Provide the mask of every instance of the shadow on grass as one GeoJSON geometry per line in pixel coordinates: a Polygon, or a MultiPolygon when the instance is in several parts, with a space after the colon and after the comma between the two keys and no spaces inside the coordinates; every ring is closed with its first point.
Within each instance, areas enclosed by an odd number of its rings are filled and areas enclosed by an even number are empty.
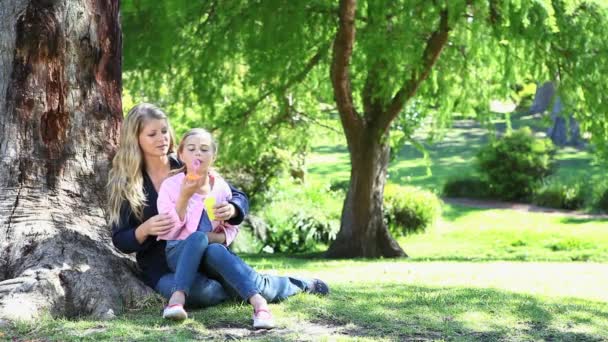
{"type": "Polygon", "coordinates": [[[597,217],[565,217],[561,219],[560,220],[561,223],[568,224],[574,224],[597,223],[608,223],[608,216],[601,216],[597,217]]]}
{"type": "Polygon", "coordinates": [[[385,338],[391,340],[454,340],[477,341],[525,340],[566,341],[604,341],[608,336],[608,304],[571,298],[551,299],[490,289],[461,287],[434,287],[409,285],[405,283],[371,283],[368,278],[359,283],[343,283],[332,285],[332,293],[326,297],[303,295],[292,297],[281,304],[278,317],[289,323],[275,330],[258,332],[251,330],[250,306],[232,301],[210,308],[189,311],[190,318],[182,323],[175,323],[161,319],[161,308],[157,305],[126,313],[111,321],[49,319],[27,325],[12,327],[4,332],[2,336],[14,340],[126,340],[130,341],[211,339],[218,340],[314,340],[324,337],[350,337],[385,338]]]}
{"type": "Polygon", "coordinates": [[[608,321],[608,305],[601,303],[570,299],[566,301],[544,301],[532,296],[489,289],[460,288],[434,288],[390,283],[377,285],[360,285],[356,284],[337,286],[329,297],[316,301],[314,307],[307,307],[298,301],[286,301],[287,312],[306,312],[312,319],[329,324],[349,327],[341,334],[369,337],[380,337],[398,340],[423,339],[446,339],[495,341],[500,340],[549,340],[560,341],[569,340],[600,341],[608,336],[577,332],[581,327],[603,332],[604,328],[600,322],[608,321]]]}

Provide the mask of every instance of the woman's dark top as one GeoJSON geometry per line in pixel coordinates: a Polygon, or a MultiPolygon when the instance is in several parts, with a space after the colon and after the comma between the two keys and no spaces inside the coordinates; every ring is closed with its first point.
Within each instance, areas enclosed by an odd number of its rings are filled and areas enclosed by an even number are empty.
{"type": "MultiPolygon", "coordinates": [[[[146,240],[140,245],[135,236],[135,231],[137,227],[150,218],[158,214],[157,205],[156,206],[158,194],[150,178],[147,173],[143,171],[144,184],[143,185],[146,198],[146,202],[143,209],[143,220],[139,220],[132,211],[128,201],[123,202],[120,213],[120,225],[112,224],[112,240],[116,248],[125,253],[131,253],[136,252],[136,257],[137,263],[143,274],[143,281],[150,287],[155,288],[158,281],[162,276],[170,272],[166,262],[165,253],[165,240],[156,241],[156,236],[148,236],[146,240]]],[[[234,205],[236,210],[236,216],[227,222],[236,226],[242,222],[249,209],[248,198],[244,193],[236,189],[230,185],[232,192],[232,198],[229,202],[234,205]]],[[[173,156],[169,156],[171,169],[176,169],[182,166],[180,162],[173,156]]]]}

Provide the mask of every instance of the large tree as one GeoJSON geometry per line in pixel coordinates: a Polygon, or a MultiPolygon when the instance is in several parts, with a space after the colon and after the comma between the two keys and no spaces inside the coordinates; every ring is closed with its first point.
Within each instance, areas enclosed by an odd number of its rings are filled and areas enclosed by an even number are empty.
{"type": "Polygon", "coordinates": [[[134,263],[120,254],[112,247],[109,230],[103,209],[105,205],[105,184],[111,157],[116,147],[118,130],[122,120],[121,97],[121,37],[117,0],[70,1],[66,0],[3,0],[0,9],[0,318],[30,319],[46,313],[70,317],[88,314],[105,318],[111,317],[133,298],[151,292],[134,275],[134,263]]]}
{"type": "Polygon", "coordinates": [[[509,0],[396,0],[284,1],[208,1],[201,4],[174,0],[167,4],[148,1],[127,2],[124,19],[129,90],[133,93],[180,103],[179,111],[194,107],[207,127],[218,128],[227,153],[232,157],[234,167],[254,161],[274,146],[299,148],[309,126],[331,112],[338,112],[350,154],[351,168],[350,187],[344,203],[340,232],[328,251],[330,257],[393,257],[405,254],[388,232],[382,218],[382,200],[389,159],[389,133],[398,133],[406,140],[411,138],[412,129],[425,118],[437,128],[448,124],[453,113],[487,119],[490,99],[505,98],[521,82],[537,79],[554,79],[565,104],[578,106],[565,112],[575,112],[583,131],[590,132],[597,147],[605,151],[608,122],[605,101],[608,60],[604,57],[608,43],[608,16],[605,2],[572,0],[513,1],[509,0]],[[153,19],[161,29],[142,25],[142,21],[153,19]],[[156,45],[152,49],[146,42],[153,38],[156,45]]]}

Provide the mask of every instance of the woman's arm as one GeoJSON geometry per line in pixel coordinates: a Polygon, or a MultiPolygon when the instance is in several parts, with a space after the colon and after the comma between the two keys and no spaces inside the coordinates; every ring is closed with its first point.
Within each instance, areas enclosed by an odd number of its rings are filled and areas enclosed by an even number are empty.
{"type": "Polygon", "coordinates": [[[124,202],[121,207],[119,224],[112,224],[112,240],[115,247],[124,253],[131,253],[146,249],[149,244],[146,242],[148,235],[143,223],[138,226],[134,225],[135,220],[133,212],[127,202],[124,202]]]}
{"type": "Polygon", "coordinates": [[[232,197],[229,201],[230,204],[232,204],[235,210],[233,215],[226,221],[232,225],[237,225],[241,223],[249,212],[249,203],[248,198],[245,193],[235,188],[229,183],[228,184],[232,193],[232,197]]]}

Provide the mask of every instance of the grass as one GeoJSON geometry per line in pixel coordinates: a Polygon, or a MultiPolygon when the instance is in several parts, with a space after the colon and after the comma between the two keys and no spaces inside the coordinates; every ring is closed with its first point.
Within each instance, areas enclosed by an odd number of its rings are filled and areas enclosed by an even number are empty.
{"type": "Polygon", "coordinates": [[[227,340],[232,339],[281,341],[286,340],[452,340],[456,341],[539,340],[557,340],[599,341],[608,338],[608,295],[602,285],[608,281],[608,265],[588,263],[526,263],[494,262],[483,263],[390,261],[305,259],[258,255],[245,258],[257,269],[304,276],[318,276],[331,283],[332,293],[327,297],[297,295],[280,304],[271,305],[280,328],[269,332],[250,331],[250,307],[241,304],[229,303],[207,309],[191,311],[191,318],[180,324],[163,321],[160,317],[160,303],[153,303],[142,309],[129,312],[112,321],[46,319],[31,324],[19,323],[3,330],[1,338],[28,340],[127,340],[131,341],[166,340],[196,340],[200,339],[227,340]]]}
{"type": "Polygon", "coordinates": [[[589,261],[604,262],[608,261],[608,219],[577,218],[553,214],[528,212],[506,209],[481,209],[445,204],[443,218],[425,233],[402,238],[398,241],[414,260],[452,260],[475,261],[510,260],[531,261],[589,261]]]}
{"type": "MultiPolygon", "coordinates": [[[[451,178],[475,173],[474,159],[476,151],[487,141],[489,134],[487,129],[471,121],[456,121],[451,129],[446,131],[442,139],[432,145],[426,144],[426,148],[429,153],[431,162],[427,163],[423,158],[423,154],[411,145],[407,144],[400,149],[394,157],[388,168],[388,181],[394,184],[419,186],[440,193],[444,183],[451,178]]],[[[350,175],[350,166],[346,145],[343,137],[338,136],[334,133],[327,131],[315,138],[317,142],[308,161],[308,171],[310,181],[318,183],[325,183],[329,180],[348,180],[350,175]]],[[[592,155],[585,150],[569,147],[559,148],[556,158],[558,166],[557,173],[552,177],[564,182],[587,181],[592,184],[598,183],[605,179],[604,168],[596,163],[592,155]]],[[[540,133],[546,129],[535,116],[518,116],[513,119],[513,129],[525,126],[531,126],[540,133]]],[[[504,130],[504,121],[495,120],[496,131],[504,130]]]]}
{"type": "MultiPolygon", "coordinates": [[[[411,258],[396,260],[326,260],[318,258],[257,254],[244,255],[246,259],[255,269],[273,273],[320,277],[331,285],[332,294],[324,298],[300,294],[282,303],[271,306],[280,327],[270,332],[249,330],[251,310],[248,306],[234,302],[191,312],[191,318],[179,325],[160,319],[162,303],[152,299],[139,310],[128,311],[111,321],[97,321],[86,317],[69,319],[47,317],[33,323],[18,322],[0,326],[0,340],[88,341],[109,340],[138,341],[211,339],[216,340],[320,341],[327,340],[367,341],[386,340],[495,341],[599,341],[608,340],[608,263],[608,227],[606,219],[533,213],[504,209],[481,209],[445,204],[442,218],[425,233],[398,239],[411,258]]],[[[420,153],[410,146],[404,146],[389,167],[389,182],[416,185],[438,192],[447,178],[473,172],[472,163],[475,149],[486,139],[486,131],[469,122],[460,122],[440,143],[428,147],[433,162],[430,176],[420,153]]],[[[347,151],[340,135],[323,135],[308,162],[307,185],[303,188],[283,182],[278,183],[283,190],[277,197],[282,200],[262,209],[264,215],[281,222],[280,214],[301,207],[327,212],[326,217],[338,219],[343,199],[333,193],[324,193],[330,180],[348,179],[350,171],[347,151]]],[[[560,150],[558,157],[560,169],[554,177],[570,181],[587,180],[594,182],[601,180],[603,170],[596,166],[587,152],[569,148],[560,150]]],[[[528,116],[513,121],[514,128],[527,123],[538,124],[528,116]]]]}

